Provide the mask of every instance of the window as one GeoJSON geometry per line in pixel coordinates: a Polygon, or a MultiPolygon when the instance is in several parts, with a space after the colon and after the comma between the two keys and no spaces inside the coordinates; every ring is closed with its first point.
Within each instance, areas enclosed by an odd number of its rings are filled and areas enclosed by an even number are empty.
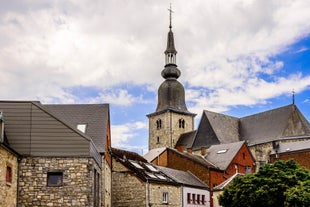
{"type": "Polygon", "coordinates": [[[57,187],[62,186],[63,182],[63,172],[48,172],[47,175],[47,185],[53,187],[57,187]]]}
{"type": "Polygon", "coordinates": [[[191,202],[191,194],[189,193],[187,193],[187,203],[190,204],[191,202]]]}
{"type": "Polygon", "coordinates": [[[197,202],[195,203],[200,204],[200,195],[198,193],[197,198],[197,202]]]}
{"type": "Polygon", "coordinates": [[[157,138],[157,144],[161,143],[160,142],[160,138],[158,136],[157,138]]]}
{"type": "Polygon", "coordinates": [[[82,132],[85,133],[86,132],[87,124],[77,124],[77,129],[82,132]]]}
{"type": "Polygon", "coordinates": [[[12,183],[12,165],[9,163],[7,163],[6,172],[6,182],[8,183],[12,183]]]}
{"type": "Polygon", "coordinates": [[[251,174],[252,173],[252,169],[251,166],[245,166],[245,174],[251,174]]]}
{"type": "Polygon", "coordinates": [[[227,152],[229,150],[227,149],[223,149],[218,151],[217,150],[217,154],[223,154],[227,152]]]}
{"type": "Polygon", "coordinates": [[[205,199],[205,195],[202,195],[201,204],[205,205],[206,204],[205,199]]]}
{"type": "Polygon", "coordinates": [[[192,199],[194,205],[196,202],[196,194],[192,194],[192,199]]]}
{"type": "Polygon", "coordinates": [[[246,157],[245,153],[242,153],[243,159],[247,158],[246,157]]]}
{"type": "Polygon", "coordinates": [[[183,119],[179,119],[179,128],[184,128],[185,126],[185,120],[183,119]]]}
{"type": "Polygon", "coordinates": [[[163,192],[162,197],[162,203],[167,204],[168,204],[168,194],[169,196],[168,192],[163,192]]]}
{"type": "Polygon", "coordinates": [[[163,120],[159,119],[156,121],[156,125],[157,129],[161,129],[162,127],[162,121],[163,120]]]}

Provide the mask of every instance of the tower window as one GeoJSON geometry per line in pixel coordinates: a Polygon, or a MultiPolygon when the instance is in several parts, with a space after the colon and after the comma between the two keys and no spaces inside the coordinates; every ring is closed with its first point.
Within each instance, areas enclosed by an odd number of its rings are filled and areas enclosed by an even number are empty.
{"type": "Polygon", "coordinates": [[[185,120],[183,119],[179,119],[179,128],[184,128],[185,126],[185,120]]]}
{"type": "Polygon", "coordinates": [[[163,120],[159,119],[156,121],[156,125],[157,129],[161,129],[162,127],[162,121],[163,120]]]}
{"type": "Polygon", "coordinates": [[[157,144],[160,143],[160,139],[161,138],[157,137],[157,144]]]}

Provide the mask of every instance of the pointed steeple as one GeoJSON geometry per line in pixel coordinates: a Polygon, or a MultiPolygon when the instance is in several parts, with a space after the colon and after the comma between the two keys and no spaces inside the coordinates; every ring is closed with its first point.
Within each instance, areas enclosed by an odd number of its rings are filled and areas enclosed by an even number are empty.
{"type": "Polygon", "coordinates": [[[176,56],[177,52],[175,48],[174,42],[174,38],[172,30],[172,15],[171,17],[172,12],[173,12],[171,8],[171,3],[170,5],[170,10],[169,8],[170,14],[170,22],[168,35],[167,42],[167,47],[165,51],[165,57],[166,57],[165,61],[166,65],[167,65],[171,64],[176,65],[176,56]]]}

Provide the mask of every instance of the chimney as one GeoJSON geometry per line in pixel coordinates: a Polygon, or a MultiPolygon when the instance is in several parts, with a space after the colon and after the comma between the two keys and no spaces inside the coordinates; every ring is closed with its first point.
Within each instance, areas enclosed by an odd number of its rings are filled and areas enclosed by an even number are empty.
{"type": "Polygon", "coordinates": [[[187,148],[187,152],[191,154],[192,154],[192,149],[191,148],[187,148]]]}
{"type": "Polygon", "coordinates": [[[207,147],[201,147],[201,155],[204,156],[207,154],[207,147]]]}
{"type": "Polygon", "coordinates": [[[181,144],[177,146],[176,145],[176,149],[180,152],[184,152],[184,146],[185,145],[181,144]]]}

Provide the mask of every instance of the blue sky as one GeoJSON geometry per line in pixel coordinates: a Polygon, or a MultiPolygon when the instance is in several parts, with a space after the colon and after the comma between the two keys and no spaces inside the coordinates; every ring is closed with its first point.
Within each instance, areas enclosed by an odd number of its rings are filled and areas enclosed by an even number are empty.
{"type": "MultiPolygon", "coordinates": [[[[155,111],[157,103],[157,90],[163,79],[160,74],[164,66],[164,53],[169,23],[169,2],[162,0],[155,1],[147,0],[130,1],[126,0],[103,1],[95,0],[68,1],[50,0],[16,0],[6,1],[0,0],[0,68],[1,76],[0,99],[5,100],[38,100],[44,103],[109,103],[111,111],[112,143],[114,147],[145,153],[148,147],[148,121],[146,115],[155,111]]],[[[182,73],[179,81],[185,86],[187,105],[190,111],[197,114],[196,128],[203,109],[240,117],[245,116],[293,103],[291,90],[295,90],[295,103],[309,121],[310,117],[310,1],[270,0],[233,0],[229,1],[219,0],[190,0],[171,1],[174,12],[172,21],[177,53],[177,64],[182,73]]]]}

